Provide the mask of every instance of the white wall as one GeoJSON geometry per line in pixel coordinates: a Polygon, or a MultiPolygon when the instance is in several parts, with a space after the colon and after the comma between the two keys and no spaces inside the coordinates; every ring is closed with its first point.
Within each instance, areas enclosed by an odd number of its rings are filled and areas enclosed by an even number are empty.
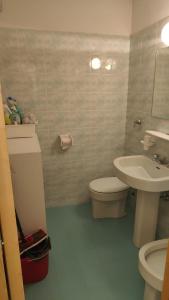
{"type": "Polygon", "coordinates": [[[132,30],[132,32],[136,32],[156,22],[165,17],[169,16],[169,4],[168,0],[3,0],[3,11],[0,15],[0,27],[10,27],[25,28],[60,31],[67,32],[79,32],[105,34],[111,34],[128,36],[132,30]],[[131,19],[132,11],[132,1],[133,3],[133,15],[131,19]]]}
{"type": "Polygon", "coordinates": [[[132,0],[4,0],[3,11],[0,15],[0,27],[11,27],[26,28],[48,30],[52,30],[68,32],[83,32],[87,33],[110,34],[122,35],[129,36],[131,29],[131,20],[132,0]]]}
{"type": "Polygon", "coordinates": [[[132,33],[136,32],[160,20],[164,18],[169,16],[169,1],[167,0],[133,0],[133,7],[132,26],[132,33]]]}

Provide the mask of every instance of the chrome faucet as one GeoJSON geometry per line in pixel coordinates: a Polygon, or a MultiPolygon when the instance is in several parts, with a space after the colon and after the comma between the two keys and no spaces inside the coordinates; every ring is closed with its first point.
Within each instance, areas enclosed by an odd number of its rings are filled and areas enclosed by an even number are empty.
{"type": "Polygon", "coordinates": [[[153,154],[153,156],[152,160],[158,163],[166,166],[169,167],[169,161],[166,157],[162,157],[158,154],[156,153],[157,154],[153,154]]]}

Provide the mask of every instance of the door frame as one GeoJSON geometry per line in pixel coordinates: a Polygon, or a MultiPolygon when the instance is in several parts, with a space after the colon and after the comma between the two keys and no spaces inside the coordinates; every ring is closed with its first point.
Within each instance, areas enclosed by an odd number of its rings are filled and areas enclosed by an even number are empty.
{"type": "Polygon", "coordinates": [[[7,300],[9,300],[8,290],[7,286],[5,270],[4,261],[3,250],[3,246],[1,238],[0,241],[0,299],[7,300]]]}
{"type": "Polygon", "coordinates": [[[169,241],[168,243],[167,254],[166,258],[165,271],[164,276],[163,289],[161,297],[161,300],[169,300],[169,241]]]}

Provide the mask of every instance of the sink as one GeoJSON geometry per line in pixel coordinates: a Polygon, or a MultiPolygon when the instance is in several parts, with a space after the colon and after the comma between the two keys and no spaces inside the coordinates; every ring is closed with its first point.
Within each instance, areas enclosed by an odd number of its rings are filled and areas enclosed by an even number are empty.
{"type": "Polygon", "coordinates": [[[168,168],[157,163],[147,157],[143,155],[137,155],[133,156],[125,156],[117,158],[114,161],[114,165],[116,169],[116,174],[119,178],[130,186],[137,189],[150,192],[160,192],[169,190],[169,170],[168,168]]]}
{"type": "Polygon", "coordinates": [[[114,160],[114,164],[116,172],[116,176],[121,180],[130,186],[137,189],[137,193],[136,208],[135,217],[134,234],[133,239],[134,243],[137,247],[141,247],[145,244],[154,240],[155,240],[156,231],[158,214],[159,202],[160,196],[160,192],[169,190],[169,170],[167,167],[163,166],[143,155],[134,155],[132,156],[127,156],[119,157],[114,160]]]}

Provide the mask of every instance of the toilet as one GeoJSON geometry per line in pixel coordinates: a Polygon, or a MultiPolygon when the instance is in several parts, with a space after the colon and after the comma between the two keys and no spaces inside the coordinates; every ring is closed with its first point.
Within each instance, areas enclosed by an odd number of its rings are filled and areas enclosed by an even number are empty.
{"type": "Polygon", "coordinates": [[[125,216],[126,214],[125,208],[126,204],[126,200],[129,187],[124,183],[121,181],[116,177],[107,177],[105,178],[100,178],[92,181],[89,185],[89,189],[92,202],[92,207],[93,217],[96,218],[119,218],[125,216]]]}
{"type": "Polygon", "coordinates": [[[140,250],[139,253],[139,271],[141,275],[145,281],[144,300],[160,300],[161,298],[161,293],[163,285],[164,274],[165,268],[166,255],[167,253],[168,239],[161,239],[163,240],[154,241],[144,245],[140,250]]]}

